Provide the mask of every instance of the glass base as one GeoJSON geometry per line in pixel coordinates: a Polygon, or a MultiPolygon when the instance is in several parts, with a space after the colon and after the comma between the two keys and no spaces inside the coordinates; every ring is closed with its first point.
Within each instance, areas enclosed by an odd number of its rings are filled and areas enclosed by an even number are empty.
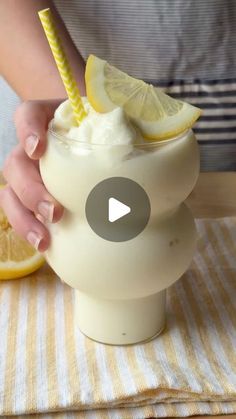
{"type": "Polygon", "coordinates": [[[82,333],[93,340],[102,343],[113,345],[126,345],[144,342],[152,339],[163,331],[165,324],[165,312],[166,290],[157,293],[144,298],[128,300],[108,300],[94,297],[78,290],[75,290],[75,315],[76,321],[82,333]]]}

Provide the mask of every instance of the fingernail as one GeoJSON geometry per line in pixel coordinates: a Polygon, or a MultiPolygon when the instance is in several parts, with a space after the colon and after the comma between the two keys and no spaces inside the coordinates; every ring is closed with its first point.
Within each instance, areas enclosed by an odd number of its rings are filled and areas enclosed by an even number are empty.
{"type": "Polygon", "coordinates": [[[34,247],[35,247],[36,250],[38,250],[40,242],[42,241],[42,237],[39,236],[36,232],[30,231],[27,235],[27,239],[30,244],[34,247]]]}
{"type": "Polygon", "coordinates": [[[46,201],[41,201],[38,205],[38,209],[39,213],[48,221],[51,222],[53,221],[54,209],[54,204],[50,202],[46,201]]]}
{"type": "Polygon", "coordinates": [[[38,219],[41,223],[45,224],[46,221],[44,217],[40,214],[36,214],[35,216],[37,220],[38,219]]]}
{"type": "Polygon", "coordinates": [[[29,157],[31,157],[36,149],[39,141],[39,137],[36,135],[31,135],[26,139],[26,143],[25,148],[27,153],[29,157]]]}

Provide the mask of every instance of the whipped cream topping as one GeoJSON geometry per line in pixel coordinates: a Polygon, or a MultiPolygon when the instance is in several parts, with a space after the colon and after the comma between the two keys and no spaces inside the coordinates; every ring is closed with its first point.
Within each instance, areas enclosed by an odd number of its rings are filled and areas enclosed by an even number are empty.
{"type": "Polygon", "coordinates": [[[132,123],[121,107],[117,107],[113,111],[106,113],[99,113],[94,110],[88,102],[87,98],[83,98],[83,102],[87,115],[78,127],[77,123],[76,123],[69,100],[64,101],[57,109],[55,112],[53,123],[54,130],[70,139],[81,142],[91,144],[124,145],[128,145],[140,143],[144,143],[144,140],[139,130],[132,123]]]}

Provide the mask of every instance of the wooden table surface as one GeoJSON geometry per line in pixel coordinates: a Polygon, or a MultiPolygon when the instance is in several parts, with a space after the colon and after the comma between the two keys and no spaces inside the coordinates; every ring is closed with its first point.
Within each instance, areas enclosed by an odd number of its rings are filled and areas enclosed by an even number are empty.
{"type": "Polygon", "coordinates": [[[200,218],[209,217],[218,218],[216,217],[232,216],[236,215],[236,172],[210,172],[208,173],[201,173],[197,183],[193,191],[188,198],[186,202],[192,210],[195,217],[200,218]]]}
{"type": "MultiPolygon", "coordinates": [[[[197,183],[193,191],[187,199],[186,202],[191,209],[195,217],[198,218],[210,217],[214,218],[228,216],[236,216],[236,172],[212,172],[208,173],[201,173],[197,183]]],[[[193,416],[197,419],[219,419],[223,418],[236,419],[236,414],[231,415],[209,416],[193,416]]]]}

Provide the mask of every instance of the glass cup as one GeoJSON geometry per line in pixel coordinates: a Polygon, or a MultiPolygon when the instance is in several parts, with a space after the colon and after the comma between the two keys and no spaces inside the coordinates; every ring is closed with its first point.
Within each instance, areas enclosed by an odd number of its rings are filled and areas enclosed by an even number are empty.
{"type": "Polygon", "coordinates": [[[108,344],[123,345],[146,341],[158,335],[164,329],[166,316],[165,304],[166,300],[166,289],[181,277],[188,267],[194,254],[196,242],[196,231],[193,216],[184,201],[193,189],[199,175],[199,149],[193,132],[189,130],[177,137],[165,141],[131,145],[88,144],[82,141],[71,140],[56,132],[51,122],[49,129],[47,149],[40,161],[40,168],[42,179],[48,190],[65,208],[63,218],[57,223],[48,225],[51,235],[51,244],[45,255],[50,265],[63,281],[75,289],[75,317],[80,330],[87,336],[96,341],[108,344]],[[149,197],[151,208],[150,218],[143,231],[135,237],[127,241],[115,242],[104,239],[94,232],[87,221],[85,208],[89,193],[99,182],[112,177],[123,177],[133,180],[143,188],[149,197]]]}

